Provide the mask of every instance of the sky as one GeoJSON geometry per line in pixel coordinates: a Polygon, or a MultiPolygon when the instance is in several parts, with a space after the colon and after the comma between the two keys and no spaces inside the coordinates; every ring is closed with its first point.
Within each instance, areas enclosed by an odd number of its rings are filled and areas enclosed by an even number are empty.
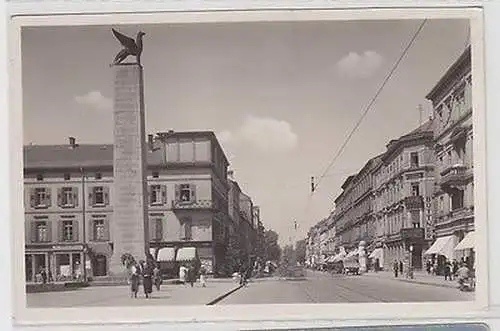
{"type": "MultiPolygon", "coordinates": [[[[425,97],[447,69],[467,47],[469,35],[468,20],[428,20],[398,68],[385,87],[344,151],[322,179],[314,194],[310,195],[310,178],[322,175],[420,24],[420,20],[227,23],[163,24],[135,26],[113,26],[123,33],[134,36],[139,29],[145,32],[142,60],[145,70],[146,130],[150,133],[169,130],[210,130],[215,132],[230,162],[235,178],[243,189],[261,209],[261,217],[265,227],[279,232],[281,244],[304,237],[311,226],[329,215],[346,177],[359,171],[367,160],[383,152],[388,141],[415,129],[420,123],[419,103],[423,105],[425,119],[433,113],[425,97]]],[[[22,33],[24,144],[66,144],[68,136],[75,136],[79,143],[113,143],[113,76],[109,66],[120,47],[108,26],[25,27],[22,33]]]]}

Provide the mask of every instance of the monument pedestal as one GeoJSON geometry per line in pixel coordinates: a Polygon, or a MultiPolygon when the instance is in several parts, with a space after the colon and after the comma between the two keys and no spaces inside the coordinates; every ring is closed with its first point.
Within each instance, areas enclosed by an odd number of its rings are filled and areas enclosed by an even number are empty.
{"type": "Polygon", "coordinates": [[[130,253],[137,261],[146,259],[146,253],[149,253],[149,239],[147,203],[147,184],[146,180],[147,162],[145,131],[143,72],[142,66],[138,64],[119,64],[112,67],[114,71],[114,153],[113,158],[114,184],[112,194],[113,217],[112,224],[112,232],[113,252],[110,264],[110,276],[115,277],[124,277],[127,273],[126,268],[122,265],[121,258],[123,254],[130,253]]]}

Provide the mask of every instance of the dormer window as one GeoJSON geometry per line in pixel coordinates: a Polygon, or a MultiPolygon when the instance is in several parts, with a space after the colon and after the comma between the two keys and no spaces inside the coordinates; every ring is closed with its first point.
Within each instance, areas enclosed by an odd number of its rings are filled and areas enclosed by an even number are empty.
{"type": "Polygon", "coordinates": [[[65,173],[64,176],[64,180],[70,180],[71,177],[69,173],[65,173]]]}
{"type": "Polygon", "coordinates": [[[42,174],[38,174],[37,177],[37,181],[43,181],[44,178],[42,174]]]}
{"type": "Polygon", "coordinates": [[[102,178],[102,174],[98,172],[98,173],[95,174],[95,179],[97,180],[101,180],[102,178]]]}

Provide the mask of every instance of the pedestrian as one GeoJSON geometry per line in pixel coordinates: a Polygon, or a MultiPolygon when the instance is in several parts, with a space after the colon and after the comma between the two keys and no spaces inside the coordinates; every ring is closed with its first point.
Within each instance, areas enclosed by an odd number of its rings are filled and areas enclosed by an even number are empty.
{"type": "Polygon", "coordinates": [[[455,279],[457,277],[458,269],[459,269],[459,265],[456,259],[453,260],[452,269],[452,275],[455,279]]]}
{"type": "Polygon", "coordinates": [[[162,279],[160,274],[160,270],[158,266],[156,265],[153,270],[153,277],[155,286],[158,292],[159,290],[160,292],[160,288],[162,281],[162,279]]]}
{"type": "Polygon", "coordinates": [[[244,266],[245,265],[241,265],[239,270],[240,280],[240,285],[244,286],[245,284],[246,286],[246,270],[244,266]]]}
{"type": "Polygon", "coordinates": [[[143,285],[144,293],[146,298],[150,298],[151,292],[152,294],[153,280],[153,268],[150,262],[148,260],[145,264],[143,260],[142,264],[143,276],[143,285]]]}
{"type": "Polygon", "coordinates": [[[43,284],[46,284],[47,282],[47,272],[45,267],[43,268],[42,268],[41,272],[40,272],[43,284]]]}
{"type": "Polygon", "coordinates": [[[430,260],[427,260],[426,263],[426,270],[428,274],[431,274],[431,271],[432,265],[430,260]]]}
{"type": "Polygon", "coordinates": [[[194,287],[194,283],[196,279],[196,277],[194,265],[191,264],[188,268],[187,276],[189,284],[192,286],[190,287],[194,287]]]}
{"type": "Polygon", "coordinates": [[[448,260],[445,262],[444,269],[444,276],[445,280],[452,280],[451,273],[451,266],[448,260]]]}
{"type": "Polygon", "coordinates": [[[399,272],[402,276],[403,274],[403,262],[401,261],[399,261],[399,272]]]}
{"type": "Polygon", "coordinates": [[[131,297],[136,298],[137,298],[137,295],[139,287],[139,269],[137,265],[133,265],[131,266],[130,285],[131,293],[131,297]]]}
{"type": "Polygon", "coordinates": [[[186,267],[185,269],[184,265],[181,265],[179,269],[179,280],[184,286],[186,283],[186,267]]]}
{"type": "Polygon", "coordinates": [[[394,261],[393,265],[394,277],[397,278],[398,278],[398,276],[399,266],[397,261],[394,261]]]}
{"type": "Polygon", "coordinates": [[[206,287],[206,269],[203,267],[201,267],[200,272],[200,283],[202,287],[206,287]]]}

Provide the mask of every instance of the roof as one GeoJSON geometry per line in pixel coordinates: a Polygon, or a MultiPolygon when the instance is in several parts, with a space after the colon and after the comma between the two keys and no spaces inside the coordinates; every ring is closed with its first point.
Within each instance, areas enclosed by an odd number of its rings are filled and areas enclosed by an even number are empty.
{"type": "MultiPolygon", "coordinates": [[[[100,167],[113,166],[113,144],[97,145],[98,144],[88,145],[79,145],[73,148],[68,145],[32,145],[24,146],[24,156],[25,168],[68,168],[91,167],[100,167]]],[[[162,165],[162,150],[155,150],[157,151],[147,153],[147,159],[148,165],[162,165]]]]}
{"type": "Polygon", "coordinates": [[[426,96],[426,99],[433,101],[441,92],[442,88],[450,88],[449,81],[463,68],[467,67],[471,67],[471,46],[469,45],[466,49],[460,56],[448,69],[438,82],[426,96]]]}
{"type": "Polygon", "coordinates": [[[392,152],[398,148],[402,143],[414,140],[416,139],[428,137],[429,139],[433,139],[433,120],[431,119],[429,120],[412,131],[396,139],[391,140],[387,145],[387,151],[382,156],[383,159],[387,160],[390,156],[392,152]]]}
{"type": "MultiPolygon", "coordinates": [[[[60,145],[26,145],[23,147],[24,169],[45,168],[57,169],[66,168],[74,168],[113,167],[113,144],[79,144],[73,148],[68,144],[62,144],[60,145]]],[[[201,137],[209,139],[218,145],[222,149],[215,135],[212,131],[185,131],[179,132],[158,133],[167,137],[181,138],[185,137],[194,138],[201,137]]],[[[147,152],[147,164],[150,166],[159,166],[164,165],[165,145],[161,143],[155,144],[156,150],[147,152]]],[[[225,154],[223,152],[224,157],[227,161],[225,154]]]]}

